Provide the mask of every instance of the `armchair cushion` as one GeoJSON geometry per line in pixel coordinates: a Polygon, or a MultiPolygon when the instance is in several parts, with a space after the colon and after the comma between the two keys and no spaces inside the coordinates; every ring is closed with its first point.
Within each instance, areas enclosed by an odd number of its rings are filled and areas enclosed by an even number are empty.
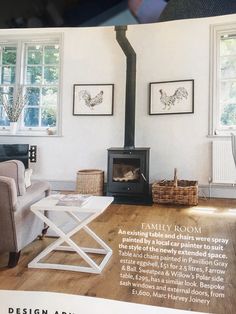
{"type": "Polygon", "coordinates": [[[25,195],[17,197],[17,202],[14,211],[15,228],[17,236],[17,246],[18,250],[19,250],[28,244],[39,235],[41,234],[44,227],[43,223],[34,213],[30,211],[30,206],[36,202],[43,198],[48,194],[50,190],[50,186],[48,182],[40,181],[34,181],[31,185],[26,191],[25,195]],[[21,227],[24,225],[24,228],[21,227]]]}
{"type": "Polygon", "coordinates": [[[25,185],[26,189],[31,186],[31,178],[33,171],[33,170],[29,168],[25,170],[25,185]]]}
{"type": "Polygon", "coordinates": [[[16,185],[17,195],[20,196],[24,195],[26,191],[25,182],[25,169],[24,165],[21,161],[15,160],[10,160],[12,161],[1,162],[0,165],[0,176],[9,177],[14,179],[16,185]]]}

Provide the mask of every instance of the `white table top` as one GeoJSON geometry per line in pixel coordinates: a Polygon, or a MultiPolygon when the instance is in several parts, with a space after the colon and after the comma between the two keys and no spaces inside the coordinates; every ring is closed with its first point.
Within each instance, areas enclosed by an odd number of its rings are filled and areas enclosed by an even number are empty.
{"type": "Polygon", "coordinates": [[[31,210],[36,211],[34,210],[43,211],[47,210],[54,211],[72,211],[84,213],[101,213],[112,203],[114,199],[113,197],[103,196],[91,196],[91,198],[83,205],[81,207],[77,206],[62,206],[56,205],[59,199],[65,195],[61,194],[55,194],[42,199],[31,206],[31,210]]]}

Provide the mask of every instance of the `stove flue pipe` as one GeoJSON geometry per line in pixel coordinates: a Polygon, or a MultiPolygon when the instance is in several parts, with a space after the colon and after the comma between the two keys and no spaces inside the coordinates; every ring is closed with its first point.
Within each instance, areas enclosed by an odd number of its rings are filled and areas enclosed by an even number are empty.
{"type": "Polygon", "coordinates": [[[116,35],[116,39],[120,46],[126,56],[126,88],[125,111],[125,124],[124,147],[126,149],[130,149],[134,148],[135,144],[135,105],[136,83],[136,54],[133,48],[127,38],[126,35],[127,26],[115,26],[116,35]]]}

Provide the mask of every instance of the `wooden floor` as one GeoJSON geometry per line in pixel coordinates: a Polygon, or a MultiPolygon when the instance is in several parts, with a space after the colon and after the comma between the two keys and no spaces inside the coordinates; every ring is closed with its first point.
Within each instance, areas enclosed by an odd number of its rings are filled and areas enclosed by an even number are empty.
{"type": "MultiPolygon", "coordinates": [[[[236,247],[236,200],[213,200],[200,200],[199,205],[195,207],[181,207],[153,205],[149,206],[125,205],[115,204],[111,205],[103,214],[89,225],[113,250],[113,254],[111,259],[108,264],[100,275],[55,270],[39,269],[31,269],[27,268],[28,263],[44,248],[45,248],[52,239],[46,238],[42,240],[37,240],[25,248],[22,253],[18,266],[13,269],[9,269],[5,267],[8,258],[7,254],[0,255],[0,289],[22,290],[33,291],[48,291],[90,296],[125,301],[141,303],[147,303],[153,305],[169,307],[179,309],[191,310],[222,314],[236,314],[236,257],[235,253],[236,247]],[[212,301],[209,306],[201,304],[186,304],[177,301],[154,298],[148,299],[144,296],[136,296],[131,294],[131,287],[119,287],[120,277],[120,268],[118,252],[118,244],[121,238],[117,231],[121,228],[126,229],[131,229],[140,228],[141,223],[169,224],[183,226],[194,226],[202,228],[202,236],[219,237],[230,239],[226,251],[229,263],[225,277],[225,298],[216,302],[212,301]]],[[[77,262],[76,258],[71,254],[60,252],[51,255],[50,259],[55,262],[65,263],[69,262],[72,263],[77,262]]],[[[81,234],[79,239],[83,242],[87,241],[85,236],[81,234]]]]}

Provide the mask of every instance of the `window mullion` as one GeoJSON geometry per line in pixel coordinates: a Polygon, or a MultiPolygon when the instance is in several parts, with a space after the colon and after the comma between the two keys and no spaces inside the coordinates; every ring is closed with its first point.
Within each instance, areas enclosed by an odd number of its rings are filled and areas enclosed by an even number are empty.
{"type": "Polygon", "coordinates": [[[23,75],[22,71],[24,68],[23,56],[24,54],[23,48],[24,49],[22,41],[19,41],[17,47],[17,51],[16,66],[16,70],[15,85],[19,85],[23,84],[23,75]]]}
{"type": "MultiPolygon", "coordinates": [[[[17,74],[16,79],[17,77],[17,83],[23,86],[23,92],[27,91],[25,89],[26,71],[26,50],[25,43],[21,40],[20,39],[19,44],[18,58],[17,67],[17,74]]],[[[22,113],[20,117],[20,130],[24,125],[24,116],[25,108],[23,108],[22,113]]]]}
{"type": "Polygon", "coordinates": [[[42,106],[43,90],[44,85],[45,69],[45,43],[43,46],[43,54],[42,58],[43,56],[42,63],[42,78],[41,82],[40,99],[40,105],[39,118],[39,123],[41,128],[42,126],[42,106]]]}
{"type": "Polygon", "coordinates": [[[40,93],[40,97],[39,108],[39,127],[42,127],[42,120],[41,122],[42,118],[42,94],[43,90],[42,83],[41,81],[40,93]]]}

